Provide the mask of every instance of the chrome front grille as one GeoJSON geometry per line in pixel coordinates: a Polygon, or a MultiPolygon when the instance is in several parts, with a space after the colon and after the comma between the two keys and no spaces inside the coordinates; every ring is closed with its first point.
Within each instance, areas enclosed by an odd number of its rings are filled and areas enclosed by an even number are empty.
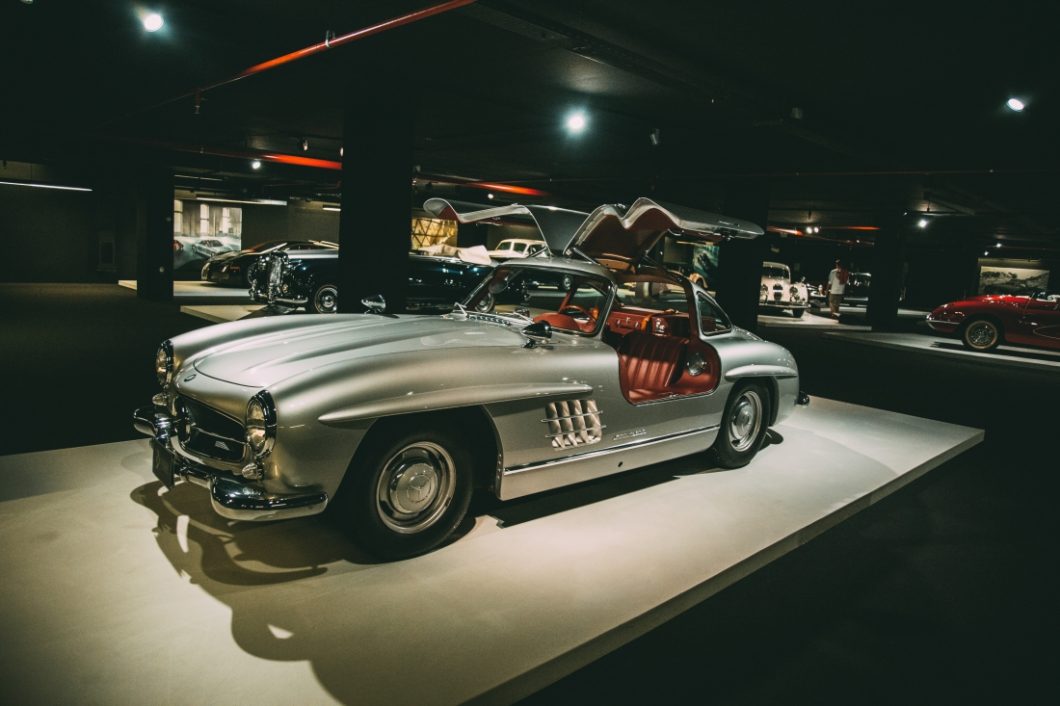
{"type": "Polygon", "coordinates": [[[268,274],[268,287],[271,289],[278,287],[282,279],[283,265],[282,258],[276,257],[270,258],[268,274]]]}
{"type": "Polygon", "coordinates": [[[180,398],[177,403],[179,409],[183,411],[184,422],[179,431],[180,444],[189,452],[233,463],[241,462],[245,454],[245,429],[240,422],[212,408],[187,398],[180,398]]]}
{"type": "Polygon", "coordinates": [[[550,439],[553,448],[561,449],[598,443],[602,440],[602,430],[607,427],[600,422],[602,413],[594,400],[566,400],[548,404],[546,408],[546,418],[540,421],[547,424],[548,432],[545,437],[550,439]]]}

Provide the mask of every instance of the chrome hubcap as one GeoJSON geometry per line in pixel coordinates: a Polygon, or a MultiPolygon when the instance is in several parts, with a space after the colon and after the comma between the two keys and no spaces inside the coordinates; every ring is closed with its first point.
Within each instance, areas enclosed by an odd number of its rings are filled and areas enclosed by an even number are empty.
{"type": "Polygon", "coordinates": [[[975,348],[987,348],[991,347],[997,338],[997,329],[992,323],[985,321],[979,321],[971,324],[966,333],[966,339],[971,346],[975,348]]]}
{"type": "Polygon", "coordinates": [[[741,392],[731,409],[728,427],[729,440],[734,450],[738,452],[744,452],[751,448],[755,441],[761,428],[763,407],[761,398],[756,391],[748,389],[741,392]]]}
{"type": "Polygon", "coordinates": [[[406,446],[388,459],[377,483],[376,504],[379,517],[387,527],[398,533],[409,534],[420,532],[434,525],[446,511],[455,494],[455,473],[452,458],[444,448],[431,442],[420,441],[406,446]]]}
{"type": "Polygon", "coordinates": [[[337,310],[337,291],[329,287],[321,290],[317,293],[315,303],[316,310],[323,313],[331,313],[337,310]]]}

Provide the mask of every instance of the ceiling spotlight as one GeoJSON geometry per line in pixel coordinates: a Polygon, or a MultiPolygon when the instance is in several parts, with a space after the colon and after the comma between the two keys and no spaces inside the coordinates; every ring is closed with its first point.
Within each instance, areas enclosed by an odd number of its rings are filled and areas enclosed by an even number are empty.
{"type": "Polygon", "coordinates": [[[1006,104],[1007,108],[1014,112],[1019,112],[1023,111],[1026,106],[1024,101],[1016,97],[1012,97],[1007,100],[1006,104]]]}
{"type": "Polygon", "coordinates": [[[262,162],[258,159],[253,159],[250,164],[251,168],[255,170],[259,170],[262,166],[262,162]]]}
{"type": "Polygon", "coordinates": [[[929,223],[926,218],[920,218],[917,222],[917,227],[921,229],[926,229],[929,223]]]}
{"type": "Polygon", "coordinates": [[[983,254],[984,257],[989,255],[989,251],[984,251],[983,254]]]}
{"type": "Polygon", "coordinates": [[[307,139],[303,139],[301,142],[301,149],[304,151],[308,151],[309,147],[309,144],[307,139]]]}
{"type": "Polygon", "coordinates": [[[586,113],[580,109],[569,114],[565,121],[566,128],[569,134],[576,135],[582,133],[586,129],[588,121],[586,113]]]}
{"type": "Polygon", "coordinates": [[[649,134],[649,138],[650,144],[654,147],[658,147],[661,142],[661,130],[658,128],[654,128],[649,134]]]}
{"type": "Polygon", "coordinates": [[[487,198],[490,200],[493,200],[494,198],[494,194],[491,192],[487,194],[487,198]]]}
{"type": "Polygon", "coordinates": [[[342,157],[344,156],[344,147],[340,146],[339,152],[339,156],[342,157]]]}
{"type": "Polygon", "coordinates": [[[147,12],[142,16],[141,20],[143,27],[147,32],[152,33],[156,32],[164,26],[164,19],[161,14],[154,12],[147,12]]]}
{"type": "Polygon", "coordinates": [[[995,248],[998,249],[1000,249],[1002,246],[1003,245],[999,242],[995,244],[995,248]]]}

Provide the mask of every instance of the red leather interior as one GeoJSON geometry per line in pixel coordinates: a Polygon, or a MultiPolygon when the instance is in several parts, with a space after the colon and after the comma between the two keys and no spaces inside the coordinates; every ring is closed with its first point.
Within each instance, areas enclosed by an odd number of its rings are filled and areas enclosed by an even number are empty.
{"type": "Polygon", "coordinates": [[[618,347],[620,383],[623,394],[632,404],[641,403],[676,395],[698,394],[712,391],[717,385],[719,368],[717,354],[711,346],[683,338],[634,331],[624,336],[618,347]],[[705,361],[704,372],[694,376],[688,373],[686,365],[689,354],[693,351],[705,361]]]}

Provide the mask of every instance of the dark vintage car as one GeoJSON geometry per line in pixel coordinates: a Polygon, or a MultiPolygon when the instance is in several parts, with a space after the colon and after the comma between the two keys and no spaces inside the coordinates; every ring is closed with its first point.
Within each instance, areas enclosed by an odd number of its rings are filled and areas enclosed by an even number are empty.
{"type": "Polygon", "coordinates": [[[843,303],[850,305],[867,305],[871,283],[871,274],[866,272],[851,272],[846,285],[843,298],[843,303]]]}
{"type": "MultiPolygon", "coordinates": [[[[274,252],[260,259],[253,267],[249,275],[250,294],[255,301],[294,308],[303,308],[312,313],[336,313],[338,309],[338,277],[339,263],[337,250],[292,250],[274,252]]],[[[454,302],[461,300],[492,270],[492,266],[467,262],[458,258],[426,256],[410,253],[405,310],[415,312],[450,311],[454,302]]]]}
{"type": "Polygon", "coordinates": [[[265,242],[239,251],[228,251],[210,257],[202,267],[200,275],[202,280],[225,286],[249,288],[248,272],[251,266],[262,257],[274,252],[294,250],[337,250],[337,243],[320,240],[281,240],[265,242]]]}
{"type": "Polygon", "coordinates": [[[1029,296],[997,295],[984,295],[945,304],[937,308],[927,316],[927,322],[931,328],[938,332],[959,337],[965,347],[975,351],[990,351],[1003,343],[1060,350],[1060,294],[1041,291],[1029,296]]]}

